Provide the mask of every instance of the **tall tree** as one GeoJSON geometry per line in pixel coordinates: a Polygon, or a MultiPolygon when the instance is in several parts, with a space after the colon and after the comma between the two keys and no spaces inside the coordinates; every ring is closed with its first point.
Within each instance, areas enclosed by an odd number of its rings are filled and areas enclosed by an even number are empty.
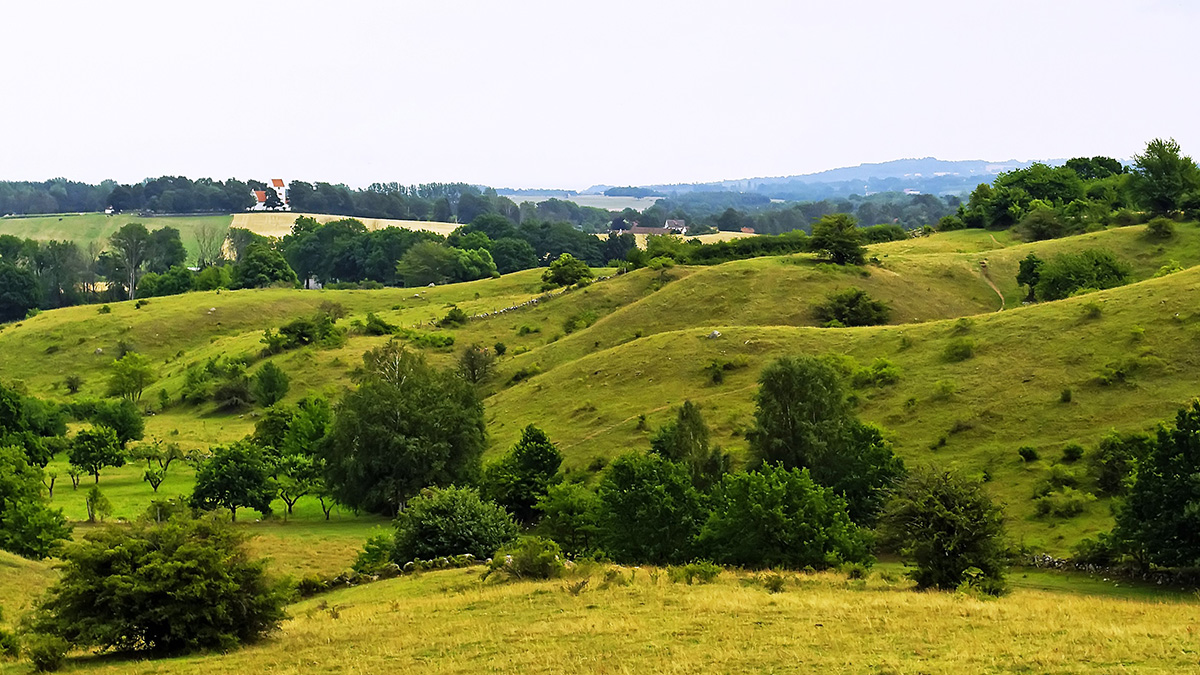
{"type": "Polygon", "coordinates": [[[678,409],[676,419],[659,429],[651,441],[651,447],[654,452],[667,459],[687,466],[697,488],[706,492],[730,470],[731,457],[718,448],[710,447],[710,432],[697,405],[688,400],[678,409]]]}
{"type": "Polygon", "coordinates": [[[241,507],[253,508],[264,514],[271,514],[270,504],[276,494],[276,486],[270,475],[270,469],[260,448],[247,441],[239,441],[227,446],[217,448],[212,457],[205,461],[197,473],[191,503],[195,508],[206,509],[223,508],[231,510],[231,520],[236,521],[236,510],[241,507]]]}
{"type": "Polygon", "coordinates": [[[80,430],[72,441],[69,456],[70,463],[84,472],[94,476],[95,482],[99,482],[100,472],[107,467],[119,467],[125,465],[125,457],[115,431],[107,426],[96,426],[89,429],[80,430]]]}
{"type": "Polygon", "coordinates": [[[136,296],[136,285],[150,245],[150,235],[145,226],[139,223],[128,223],[122,227],[110,237],[110,245],[115,251],[125,273],[128,292],[128,299],[133,300],[136,296]]]}
{"type": "Polygon", "coordinates": [[[482,405],[475,388],[451,371],[440,371],[429,366],[421,355],[408,351],[394,341],[365,354],[362,372],[355,377],[359,387],[346,395],[336,409],[333,421],[319,451],[327,466],[327,481],[340,502],[373,512],[394,514],[423,487],[471,483],[479,476],[486,435],[482,405]]]}
{"type": "Polygon", "coordinates": [[[186,262],[187,254],[181,239],[179,229],[167,226],[150,232],[146,252],[146,267],[148,272],[163,274],[173,267],[182,266],[186,262]]]}
{"type": "Polygon", "coordinates": [[[1200,171],[1191,157],[1182,154],[1179,144],[1173,139],[1154,139],[1148,143],[1144,152],[1134,156],[1134,179],[1132,187],[1142,205],[1154,215],[1165,215],[1179,210],[1186,195],[1200,189],[1200,171]]]}
{"type": "Polygon", "coordinates": [[[540,498],[545,496],[549,485],[554,481],[563,458],[561,453],[544,432],[533,425],[529,425],[523,430],[521,438],[503,458],[488,466],[484,474],[484,495],[502,506],[520,522],[531,523],[536,515],[535,506],[540,498]]]}
{"type": "Polygon", "coordinates": [[[840,213],[823,216],[813,227],[810,247],[821,256],[838,265],[854,264],[859,266],[865,262],[865,250],[861,233],[854,218],[847,214],[840,213]]]}
{"type": "Polygon", "coordinates": [[[37,307],[41,300],[41,290],[36,278],[32,273],[13,264],[5,262],[0,262],[0,322],[17,320],[25,317],[29,310],[37,307]]]}

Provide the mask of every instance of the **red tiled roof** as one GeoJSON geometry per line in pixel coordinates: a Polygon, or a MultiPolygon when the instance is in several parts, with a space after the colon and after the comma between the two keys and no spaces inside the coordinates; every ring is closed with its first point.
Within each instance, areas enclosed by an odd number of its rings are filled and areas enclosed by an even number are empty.
{"type": "Polygon", "coordinates": [[[265,190],[255,190],[254,193],[256,200],[260,203],[265,203],[267,198],[265,190]]]}
{"type": "Polygon", "coordinates": [[[282,179],[272,179],[272,187],[277,188],[281,188],[286,187],[282,179]]]}

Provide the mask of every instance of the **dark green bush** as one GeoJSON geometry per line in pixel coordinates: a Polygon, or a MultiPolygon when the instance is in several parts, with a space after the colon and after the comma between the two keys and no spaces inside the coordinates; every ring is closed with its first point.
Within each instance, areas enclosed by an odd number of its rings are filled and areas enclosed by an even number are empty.
{"type": "Polygon", "coordinates": [[[392,563],[391,555],[395,545],[393,537],[387,534],[380,534],[369,537],[365,543],[363,549],[359,551],[352,566],[353,571],[362,574],[376,574],[385,566],[392,563]]]}
{"type": "Polygon", "coordinates": [[[605,551],[618,562],[658,564],[683,561],[691,556],[694,537],[706,517],[702,497],[694,487],[690,471],[685,465],[668,461],[656,454],[647,455],[631,453],[617,458],[607,469],[598,488],[598,519],[600,540],[605,551]]]}
{"type": "Polygon", "coordinates": [[[965,583],[984,593],[1001,594],[1005,587],[1004,578],[1007,562],[1002,513],[984,490],[982,484],[953,473],[921,470],[912,472],[888,507],[882,522],[885,541],[893,546],[914,566],[909,574],[920,588],[957,589],[965,583]]]}
{"type": "Polygon", "coordinates": [[[444,328],[459,327],[465,325],[469,319],[468,315],[462,310],[456,306],[453,306],[442,319],[438,320],[438,325],[444,328]]]}
{"type": "Polygon", "coordinates": [[[813,306],[813,315],[819,323],[828,327],[834,323],[844,327],[877,325],[886,323],[890,315],[890,308],[885,302],[872,299],[863,289],[852,288],[829,294],[824,301],[813,306]]]}
{"type": "Polygon", "coordinates": [[[1128,480],[1133,476],[1138,463],[1148,455],[1155,439],[1147,433],[1131,433],[1121,434],[1113,431],[1102,439],[1090,457],[1091,470],[1101,492],[1108,495],[1118,495],[1126,493],[1128,480]]]}
{"type": "Polygon", "coordinates": [[[1067,463],[1072,463],[1082,458],[1084,451],[1084,447],[1076,443],[1072,443],[1064,446],[1063,451],[1062,460],[1067,463]]]}
{"type": "Polygon", "coordinates": [[[396,531],[392,556],[394,562],[401,564],[417,559],[469,554],[482,559],[490,556],[498,549],[517,535],[519,529],[512,517],[502,508],[493,502],[483,500],[474,488],[426,488],[409,502],[406,509],[400,512],[395,521],[396,531]]]}
{"type": "Polygon", "coordinates": [[[727,474],[718,485],[712,498],[712,512],[700,531],[698,548],[719,563],[756,568],[784,566],[791,568],[810,566],[820,569],[836,566],[846,562],[872,563],[870,534],[851,522],[844,499],[832,490],[813,483],[807,469],[785,469],[767,464],[756,472],[727,474]]]}
{"type": "MultiPolygon", "coordinates": [[[[536,531],[553,539],[569,555],[578,556],[592,553],[595,548],[598,528],[597,523],[599,501],[594,491],[578,483],[563,483],[549,486],[545,495],[540,498],[536,506],[542,517],[536,531]]],[[[603,458],[596,458],[592,463],[596,472],[604,468],[605,462],[595,462],[603,458]]]]}
{"type": "Polygon", "coordinates": [[[1151,220],[1147,223],[1146,236],[1150,238],[1164,240],[1174,237],[1176,230],[1174,222],[1168,218],[1164,217],[1158,217],[1151,220]]]}
{"type": "Polygon", "coordinates": [[[398,327],[385,321],[372,312],[369,312],[363,325],[363,332],[369,335],[373,335],[380,336],[393,334],[397,332],[398,327]]]}
{"type": "Polygon", "coordinates": [[[525,523],[532,523],[538,514],[535,505],[547,492],[548,486],[555,480],[564,456],[541,429],[529,424],[523,431],[520,439],[506,455],[485,468],[482,491],[488,497],[503,507],[519,521],[525,523]]]}
{"type": "Polygon", "coordinates": [[[1040,456],[1036,449],[1030,446],[1024,446],[1018,449],[1018,453],[1022,460],[1027,463],[1038,461],[1040,456]]]}
{"type": "Polygon", "coordinates": [[[582,329],[589,327],[594,324],[598,317],[595,311],[587,310],[570,316],[564,320],[563,327],[564,333],[569,334],[582,329]]]}
{"type": "Polygon", "coordinates": [[[958,337],[951,340],[946,346],[943,352],[944,357],[951,362],[959,362],[973,357],[975,352],[975,342],[970,338],[962,337],[958,337]]]}
{"type": "Polygon", "coordinates": [[[1044,263],[1038,271],[1038,279],[1035,289],[1036,297],[1043,302],[1065,298],[1082,289],[1094,289],[1101,290],[1120,286],[1129,282],[1131,273],[1130,267],[1110,251],[1103,249],[1091,249],[1078,252],[1067,252],[1055,255],[1044,263]]]}
{"type": "Polygon", "coordinates": [[[1035,499],[1035,510],[1038,516],[1045,517],[1069,518],[1081,514],[1089,503],[1096,500],[1096,496],[1078,490],[1072,487],[1063,487],[1035,499]]]}
{"type": "Polygon", "coordinates": [[[285,615],[283,606],[288,594],[286,586],[267,577],[265,560],[250,560],[244,546],[247,534],[212,517],[196,520],[177,519],[161,525],[141,521],[122,528],[111,527],[90,531],[81,542],[65,549],[63,574],[36,608],[30,626],[35,632],[60,638],[80,648],[181,653],[203,650],[227,650],[258,639],[277,628],[285,615]]]}

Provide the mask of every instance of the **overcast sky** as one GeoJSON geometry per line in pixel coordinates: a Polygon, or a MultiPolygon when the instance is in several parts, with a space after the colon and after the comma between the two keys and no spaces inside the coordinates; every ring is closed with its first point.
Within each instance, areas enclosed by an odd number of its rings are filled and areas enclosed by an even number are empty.
{"type": "Polygon", "coordinates": [[[5,0],[1,6],[0,179],[136,180],[161,175],[322,180],[360,186],[376,181],[465,181],[503,187],[566,187],[684,182],[792,174],[906,157],[1005,160],[1101,154],[1128,158],[1154,136],[1174,136],[1193,157],[1200,153],[1200,53],[1196,46],[1200,2],[1116,0],[1009,2],[915,1],[557,2],[332,2],[60,2],[5,0]]]}

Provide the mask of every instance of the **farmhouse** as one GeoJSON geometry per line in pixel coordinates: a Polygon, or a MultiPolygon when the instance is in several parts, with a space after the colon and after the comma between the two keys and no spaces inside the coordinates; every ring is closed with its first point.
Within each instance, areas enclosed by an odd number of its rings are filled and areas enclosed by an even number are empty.
{"type": "Polygon", "coordinates": [[[282,179],[276,178],[271,180],[269,189],[274,191],[278,199],[279,203],[268,206],[268,202],[270,197],[268,189],[251,191],[255,199],[255,203],[250,210],[255,211],[275,210],[290,211],[290,201],[287,188],[285,183],[282,179]]]}

